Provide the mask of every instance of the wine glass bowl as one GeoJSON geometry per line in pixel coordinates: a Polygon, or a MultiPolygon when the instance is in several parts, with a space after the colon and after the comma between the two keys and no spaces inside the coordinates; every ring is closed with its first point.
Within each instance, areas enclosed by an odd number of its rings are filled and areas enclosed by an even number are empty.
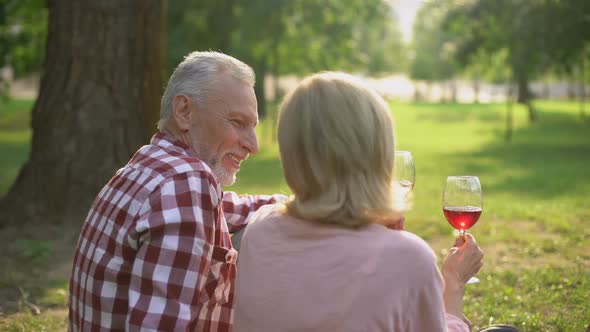
{"type": "Polygon", "coordinates": [[[395,185],[401,189],[406,195],[411,192],[414,186],[415,182],[415,176],[416,176],[414,160],[412,154],[408,151],[395,151],[394,160],[394,181],[395,185]]]}
{"type": "Polygon", "coordinates": [[[446,182],[443,195],[443,210],[445,217],[451,226],[458,230],[462,236],[467,229],[471,228],[478,220],[482,212],[483,206],[483,197],[481,185],[477,176],[448,176],[446,182]]]}

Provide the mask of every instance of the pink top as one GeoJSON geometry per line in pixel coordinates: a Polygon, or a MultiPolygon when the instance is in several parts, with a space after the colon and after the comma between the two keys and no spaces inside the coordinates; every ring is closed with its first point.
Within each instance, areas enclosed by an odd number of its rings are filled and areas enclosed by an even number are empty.
{"type": "Polygon", "coordinates": [[[380,225],[373,225],[357,230],[321,225],[293,218],[272,210],[270,206],[261,208],[251,221],[243,237],[238,260],[238,271],[235,298],[234,331],[447,331],[469,331],[467,325],[457,317],[443,313],[443,282],[436,263],[436,258],[430,247],[419,237],[406,231],[394,231],[380,225]]]}

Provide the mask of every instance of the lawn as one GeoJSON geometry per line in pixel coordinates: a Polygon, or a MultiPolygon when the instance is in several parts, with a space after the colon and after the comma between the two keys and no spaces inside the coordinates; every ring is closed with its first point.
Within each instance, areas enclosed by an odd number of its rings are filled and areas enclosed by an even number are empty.
{"type": "MultiPolygon", "coordinates": [[[[467,286],[465,311],[476,327],[502,322],[516,325],[523,331],[583,331],[590,322],[590,241],[590,129],[590,122],[580,117],[577,104],[568,102],[544,101],[534,103],[540,112],[538,122],[528,123],[524,108],[515,107],[515,130],[512,142],[504,143],[505,104],[472,105],[392,103],[398,149],[410,150],[415,157],[417,172],[413,209],[408,213],[406,228],[425,238],[441,258],[452,243],[454,234],[442,215],[441,198],[444,182],[447,175],[478,175],[484,190],[484,211],[478,224],[471,230],[486,253],[484,268],[478,275],[482,283],[467,286]]],[[[26,227],[0,231],[0,321],[0,331],[65,330],[68,272],[73,249],[79,229],[65,229],[55,226],[26,227]],[[32,313],[35,305],[40,311],[39,316],[32,313]]],[[[6,192],[28,154],[31,134],[28,127],[31,101],[14,101],[0,106],[0,194],[6,192]]],[[[232,190],[244,193],[290,192],[283,179],[270,121],[263,121],[259,129],[261,152],[245,163],[232,190]]]]}

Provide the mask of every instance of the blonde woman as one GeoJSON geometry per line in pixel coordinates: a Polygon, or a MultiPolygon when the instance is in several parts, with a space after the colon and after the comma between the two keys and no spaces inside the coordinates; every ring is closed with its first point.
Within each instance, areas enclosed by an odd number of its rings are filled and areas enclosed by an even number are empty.
{"type": "Polygon", "coordinates": [[[483,254],[471,235],[459,246],[451,249],[443,264],[442,278],[438,269],[435,255],[428,245],[416,235],[402,230],[403,207],[395,207],[395,195],[391,187],[394,155],[393,125],[389,110],[383,99],[352,76],[334,72],[317,74],[307,78],[287,97],[281,106],[278,133],[280,154],[286,180],[294,195],[283,207],[261,208],[243,235],[238,263],[234,331],[446,331],[469,331],[468,321],[463,315],[463,284],[481,268],[483,254]]]}

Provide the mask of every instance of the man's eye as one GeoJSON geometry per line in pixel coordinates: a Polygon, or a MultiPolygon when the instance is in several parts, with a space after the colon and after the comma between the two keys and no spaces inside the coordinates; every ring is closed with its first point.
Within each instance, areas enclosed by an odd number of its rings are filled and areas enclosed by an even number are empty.
{"type": "Polygon", "coordinates": [[[238,120],[233,119],[229,121],[235,126],[240,127],[242,127],[243,126],[242,122],[239,120],[238,120]]]}

